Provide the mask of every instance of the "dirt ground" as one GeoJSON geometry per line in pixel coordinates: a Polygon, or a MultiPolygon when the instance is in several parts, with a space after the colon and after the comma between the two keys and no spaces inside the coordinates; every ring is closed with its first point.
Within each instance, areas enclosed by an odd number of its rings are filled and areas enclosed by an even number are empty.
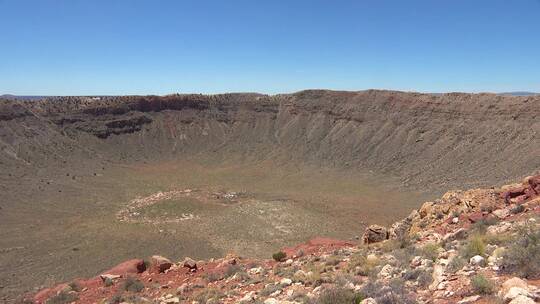
{"type": "Polygon", "coordinates": [[[353,239],[361,234],[366,223],[389,223],[418,207],[429,195],[387,187],[387,181],[372,174],[346,173],[320,168],[280,168],[268,164],[225,166],[218,167],[202,163],[180,161],[139,165],[120,165],[107,168],[96,175],[92,173],[79,174],[74,181],[68,174],[69,170],[43,182],[39,176],[29,177],[6,194],[10,202],[4,201],[0,216],[0,264],[2,295],[9,298],[38,286],[45,286],[79,277],[91,276],[126,259],[160,254],[176,260],[184,257],[203,258],[218,257],[232,251],[245,256],[267,258],[280,248],[294,245],[316,236],[353,239]],[[133,199],[172,189],[206,189],[227,192],[249,192],[251,199],[230,205],[192,200],[167,200],[154,204],[148,212],[162,212],[172,216],[188,213],[195,215],[193,219],[178,222],[136,223],[118,221],[115,215],[133,199]]]}

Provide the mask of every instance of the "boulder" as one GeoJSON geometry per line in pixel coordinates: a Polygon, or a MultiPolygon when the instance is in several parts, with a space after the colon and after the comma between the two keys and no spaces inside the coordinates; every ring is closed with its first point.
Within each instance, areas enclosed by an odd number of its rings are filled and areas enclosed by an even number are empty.
{"type": "Polygon", "coordinates": [[[146,270],[146,266],[143,260],[141,259],[133,259],[124,262],[102,273],[102,274],[106,274],[115,275],[125,276],[129,274],[135,274],[144,272],[146,270]]]}
{"type": "Polygon", "coordinates": [[[368,244],[380,242],[385,240],[389,237],[387,228],[377,225],[370,225],[365,231],[363,235],[363,243],[368,244]]]}
{"type": "Polygon", "coordinates": [[[510,300],[509,304],[535,304],[536,302],[532,299],[528,297],[521,295],[519,295],[511,301],[510,300]]]}
{"type": "Polygon", "coordinates": [[[194,270],[198,269],[197,268],[197,263],[192,259],[188,257],[186,257],[182,263],[183,267],[184,267],[194,270]]]}
{"type": "Polygon", "coordinates": [[[112,281],[121,277],[120,275],[106,274],[101,274],[100,277],[103,282],[106,282],[104,281],[108,280],[112,281]]]}
{"type": "Polygon", "coordinates": [[[507,280],[502,284],[501,288],[501,292],[503,295],[509,292],[510,289],[514,287],[518,287],[524,289],[524,290],[528,290],[528,284],[523,280],[517,277],[514,277],[507,280]]]}
{"type": "Polygon", "coordinates": [[[504,300],[507,302],[516,298],[519,296],[532,297],[532,294],[526,289],[519,287],[512,287],[505,293],[504,298],[504,300]]]}
{"type": "Polygon", "coordinates": [[[485,258],[479,255],[476,255],[471,258],[469,262],[470,262],[471,265],[482,266],[485,264],[485,258]]]}
{"type": "Polygon", "coordinates": [[[151,257],[151,261],[153,266],[158,272],[162,273],[164,272],[172,266],[172,262],[168,259],[162,256],[156,255],[155,255],[151,257]]]}
{"type": "Polygon", "coordinates": [[[367,298],[363,300],[359,303],[362,304],[377,304],[377,301],[375,299],[371,298],[367,298]]]}

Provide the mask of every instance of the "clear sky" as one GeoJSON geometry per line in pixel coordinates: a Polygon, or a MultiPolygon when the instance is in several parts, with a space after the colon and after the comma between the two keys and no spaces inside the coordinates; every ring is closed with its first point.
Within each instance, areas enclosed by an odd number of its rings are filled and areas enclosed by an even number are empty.
{"type": "Polygon", "coordinates": [[[297,0],[280,1],[246,0],[199,1],[130,0],[0,0],[0,94],[41,95],[160,94],[194,92],[210,93],[240,91],[254,91],[266,93],[290,92],[310,88],[357,90],[373,88],[433,92],[464,91],[540,91],[540,0],[395,0],[339,1],[297,0]]]}

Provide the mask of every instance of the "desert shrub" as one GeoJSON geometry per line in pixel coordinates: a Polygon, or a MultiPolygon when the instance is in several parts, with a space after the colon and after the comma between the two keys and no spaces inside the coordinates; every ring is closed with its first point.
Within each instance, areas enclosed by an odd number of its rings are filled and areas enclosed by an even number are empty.
{"type": "Polygon", "coordinates": [[[61,291],[61,292],[45,301],[45,304],[67,304],[75,301],[79,298],[78,297],[77,293],[72,291],[61,291]]]}
{"type": "Polygon", "coordinates": [[[242,266],[238,265],[228,265],[226,268],[225,272],[224,274],[226,278],[233,276],[237,273],[243,271],[243,270],[242,266]]]}
{"type": "Polygon", "coordinates": [[[417,280],[421,288],[422,287],[426,287],[430,285],[433,281],[432,271],[430,267],[430,271],[422,271],[417,280]]]}
{"type": "Polygon", "coordinates": [[[354,291],[341,287],[335,287],[326,289],[313,301],[310,303],[317,304],[358,304],[365,298],[361,294],[353,292],[354,291]]]}
{"type": "Polygon", "coordinates": [[[281,288],[279,284],[268,284],[260,291],[260,295],[264,296],[268,296],[270,295],[281,288]]]}
{"type": "Polygon", "coordinates": [[[125,281],[123,282],[122,287],[121,289],[126,291],[135,292],[141,292],[144,288],[144,284],[139,280],[135,278],[131,277],[127,277],[125,281]]]}
{"type": "Polygon", "coordinates": [[[284,261],[285,260],[287,255],[286,254],[285,252],[281,251],[278,252],[273,254],[272,257],[275,261],[280,262],[284,261]]]}
{"type": "Polygon", "coordinates": [[[420,253],[422,256],[433,261],[436,261],[440,247],[441,246],[435,243],[428,243],[421,248],[420,253]]]}
{"type": "Polygon", "coordinates": [[[495,285],[492,281],[481,274],[476,274],[471,280],[471,285],[475,293],[479,294],[483,294],[485,295],[494,293],[495,289],[495,285]]]}
{"type": "Polygon", "coordinates": [[[502,233],[498,234],[486,234],[483,238],[485,243],[488,244],[496,245],[500,245],[508,243],[513,240],[514,237],[511,234],[507,233],[502,233]]]}
{"type": "Polygon", "coordinates": [[[416,303],[415,299],[406,290],[404,281],[400,279],[392,279],[387,286],[378,281],[374,281],[370,280],[363,286],[362,290],[362,294],[368,297],[374,298],[378,304],[411,304],[416,303]]]}
{"type": "Polygon", "coordinates": [[[455,256],[455,257],[451,259],[446,269],[452,273],[454,273],[462,269],[467,263],[467,261],[463,258],[459,256],[455,256]]]}
{"type": "Polygon", "coordinates": [[[117,295],[113,295],[107,302],[109,304],[118,304],[124,301],[124,300],[121,294],[115,294],[117,295]]]}
{"type": "Polygon", "coordinates": [[[509,245],[503,256],[502,266],[506,270],[517,274],[523,277],[532,278],[540,277],[540,229],[531,225],[519,229],[517,239],[509,245]]]}
{"type": "Polygon", "coordinates": [[[525,209],[526,208],[522,205],[517,205],[511,209],[510,212],[513,214],[517,214],[523,212],[525,209]]]}
{"type": "Polygon", "coordinates": [[[283,277],[292,277],[299,268],[296,266],[291,267],[287,266],[275,265],[273,269],[273,273],[276,275],[283,277]]]}
{"type": "Polygon", "coordinates": [[[216,304],[221,303],[220,299],[221,299],[226,296],[225,295],[224,293],[216,289],[210,288],[208,288],[195,295],[194,300],[200,303],[212,304],[216,304]]]}
{"type": "Polygon", "coordinates": [[[485,234],[486,231],[489,226],[495,225],[500,221],[498,218],[494,217],[488,217],[483,219],[482,219],[473,224],[472,229],[474,231],[479,234],[485,234]]]}
{"type": "Polygon", "coordinates": [[[409,281],[413,281],[415,280],[420,276],[422,272],[425,272],[425,270],[417,268],[413,269],[409,269],[403,274],[402,278],[409,281]]]}
{"type": "Polygon", "coordinates": [[[466,244],[462,247],[461,252],[461,256],[466,259],[469,259],[474,256],[479,255],[481,256],[485,255],[486,246],[483,237],[479,234],[472,234],[467,240],[466,244]]]}
{"type": "Polygon", "coordinates": [[[379,259],[373,260],[368,259],[364,254],[360,253],[361,254],[356,254],[351,257],[348,268],[349,272],[352,272],[353,274],[366,276],[373,275],[375,271],[375,269],[380,263],[379,259]]]}
{"type": "Polygon", "coordinates": [[[320,266],[315,265],[315,266],[309,268],[304,278],[303,277],[303,281],[306,285],[317,286],[322,285],[323,281],[321,274],[322,270],[322,267],[320,266]]]}
{"type": "Polygon", "coordinates": [[[382,251],[388,253],[386,252],[391,252],[399,249],[403,249],[409,247],[412,243],[411,239],[409,237],[403,236],[398,238],[394,239],[387,240],[383,242],[381,242],[379,246],[382,251]]]}
{"type": "Polygon", "coordinates": [[[215,282],[223,279],[223,275],[220,272],[216,271],[211,271],[204,274],[203,277],[210,282],[215,282]]]}
{"type": "Polygon", "coordinates": [[[341,261],[342,260],[338,257],[336,256],[332,256],[328,258],[325,263],[326,266],[334,266],[338,265],[341,261]]]}
{"type": "Polygon", "coordinates": [[[105,280],[103,282],[105,287],[109,287],[113,285],[114,283],[114,281],[110,278],[105,278],[105,280]]]}
{"type": "Polygon", "coordinates": [[[78,282],[74,281],[68,284],[68,285],[71,290],[76,292],[80,292],[82,289],[81,285],[78,282]]]}

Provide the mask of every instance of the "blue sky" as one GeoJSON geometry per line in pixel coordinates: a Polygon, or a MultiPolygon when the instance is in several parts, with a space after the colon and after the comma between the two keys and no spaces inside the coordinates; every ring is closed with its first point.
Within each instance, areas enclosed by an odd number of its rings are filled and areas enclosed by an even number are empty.
{"type": "Polygon", "coordinates": [[[207,93],[249,91],[268,93],[290,92],[310,88],[357,90],[373,88],[433,92],[464,91],[540,91],[540,0],[454,0],[450,1],[422,0],[320,1],[316,0],[290,1],[225,0],[221,1],[63,0],[0,0],[0,93],[36,95],[160,94],[194,92],[207,93]]]}

